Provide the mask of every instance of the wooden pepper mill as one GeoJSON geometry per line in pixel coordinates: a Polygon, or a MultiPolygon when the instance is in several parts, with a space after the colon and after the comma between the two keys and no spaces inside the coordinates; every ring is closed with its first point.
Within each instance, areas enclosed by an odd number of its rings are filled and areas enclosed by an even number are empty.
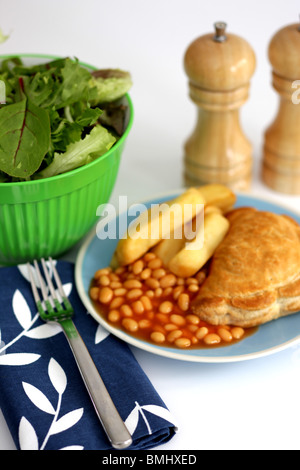
{"type": "Polygon", "coordinates": [[[248,190],[251,181],[252,171],[252,146],[241,130],[239,119],[239,109],[248,98],[249,82],[255,70],[256,62],[254,51],[245,40],[233,34],[226,33],[226,23],[215,23],[215,33],[207,34],[198,38],[192,42],[186,51],[184,59],[184,67],[189,80],[190,99],[198,106],[198,117],[196,126],[192,134],[185,144],[184,169],[185,182],[186,186],[213,183],[225,184],[235,190],[248,190]]]}
{"type": "Polygon", "coordinates": [[[269,46],[269,59],[273,68],[273,86],[280,96],[280,103],[278,113],[274,121],[265,133],[264,153],[263,158],[262,176],[263,180],[268,186],[277,191],[287,194],[296,195],[300,195],[300,94],[298,89],[300,84],[300,41],[300,29],[299,24],[293,24],[285,27],[276,33],[272,39],[269,46]]]}

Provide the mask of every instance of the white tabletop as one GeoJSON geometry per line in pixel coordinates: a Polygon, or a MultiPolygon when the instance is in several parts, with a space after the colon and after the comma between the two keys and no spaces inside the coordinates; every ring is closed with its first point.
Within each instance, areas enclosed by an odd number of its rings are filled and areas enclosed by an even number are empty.
{"type": "MultiPolygon", "coordinates": [[[[214,22],[220,20],[227,22],[231,31],[244,37],[252,44],[257,56],[257,69],[251,84],[250,98],[241,111],[241,121],[244,130],[253,144],[255,167],[251,192],[300,211],[300,197],[283,196],[266,188],[260,180],[261,153],[264,131],[275,115],[278,103],[276,94],[271,87],[270,66],[267,59],[267,45],[273,33],[286,24],[297,22],[299,10],[296,0],[273,1],[271,11],[269,2],[235,0],[202,2],[198,0],[153,0],[147,3],[136,0],[112,0],[108,2],[92,0],[26,0],[1,0],[1,27],[5,34],[10,33],[10,39],[0,46],[0,53],[34,52],[77,56],[80,60],[102,67],[124,68],[132,73],[134,84],[131,94],[135,109],[135,121],[124,152],[118,179],[110,202],[117,204],[119,195],[127,195],[129,203],[147,199],[157,194],[182,187],[182,168],[183,144],[195,125],[195,108],[188,98],[187,81],[182,64],[185,49],[193,39],[211,30],[214,22]]],[[[237,449],[300,449],[298,426],[300,419],[300,344],[274,355],[250,361],[225,364],[210,364],[190,363],[164,358],[133,348],[136,358],[179,423],[179,432],[168,444],[161,446],[160,450],[237,449]]],[[[15,448],[3,417],[0,411],[0,450],[15,448]]],[[[72,260],[76,255],[77,247],[67,255],[72,260]]]]}

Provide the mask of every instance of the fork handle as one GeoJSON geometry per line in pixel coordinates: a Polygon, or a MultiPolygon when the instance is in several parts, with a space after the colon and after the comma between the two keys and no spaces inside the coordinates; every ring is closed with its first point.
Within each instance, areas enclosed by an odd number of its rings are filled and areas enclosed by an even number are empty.
{"type": "Polygon", "coordinates": [[[76,327],[71,319],[67,319],[59,321],[71,348],[80,372],[89,394],[97,414],[112,446],[117,449],[124,449],[130,446],[132,442],[131,436],[125,424],[119,414],[92,359],[83,340],[82,339],[76,327]]]}

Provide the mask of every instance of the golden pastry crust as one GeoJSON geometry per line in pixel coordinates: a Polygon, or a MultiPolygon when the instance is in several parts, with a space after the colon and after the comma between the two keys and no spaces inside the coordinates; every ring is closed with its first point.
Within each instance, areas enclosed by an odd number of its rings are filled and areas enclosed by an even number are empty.
{"type": "Polygon", "coordinates": [[[229,232],[214,254],[211,262],[209,274],[191,308],[202,320],[215,325],[224,325],[228,324],[244,327],[253,327],[300,310],[300,228],[296,221],[287,216],[260,211],[253,208],[242,208],[231,211],[227,216],[230,222],[229,232]]]}

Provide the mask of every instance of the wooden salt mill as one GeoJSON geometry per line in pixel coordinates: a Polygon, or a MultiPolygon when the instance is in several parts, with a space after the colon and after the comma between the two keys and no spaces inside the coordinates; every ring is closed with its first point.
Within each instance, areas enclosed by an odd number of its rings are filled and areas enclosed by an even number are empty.
{"type": "Polygon", "coordinates": [[[269,46],[269,59],[273,68],[273,86],[280,96],[280,104],[278,113],[274,121],[265,133],[264,154],[263,159],[262,176],[263,180],[268,186],[277,191],[287,194],[296,195],[300,195],[300,91],[299,93],[300,79],[300,29],[299,24],[294,24],[285,27],[276,33],[272,39],[269,46]]]}
{"type": "Polygon", "coordinates": [[[184,59],[184,67],[189,80],[190,99],[198,106],[198,117],[195,130],[185,144],[184,169],[186,186],[213,183],[225,184],[235,190],[248,190],[251,181],[252,171],[252,146],[241,130],[239,119],[239,109],[248,98],[249,82],[255,70],[256,62],[254,51],[246,41],[238,36],[226,33],[226,23],[215,23],[215,33],[207,34],[198,38],[192,42],[186,51],[184,59]]]}

